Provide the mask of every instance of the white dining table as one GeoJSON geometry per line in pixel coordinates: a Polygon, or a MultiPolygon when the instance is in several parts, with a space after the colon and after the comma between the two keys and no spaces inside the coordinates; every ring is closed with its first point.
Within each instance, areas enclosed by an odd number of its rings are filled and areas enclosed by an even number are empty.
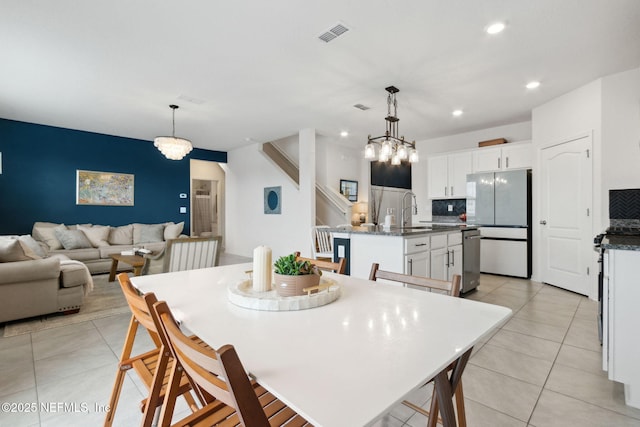
{"type": "Polygon", "coordinates": [[[142,292],[154,292],[159,300],[165,300],[178,320],[188,329],[214,348],[230,343],[235,347],[245,368],[264,387],[316,426],[335,427],[351,427],[371,425],[385,415],[409,393],[422,386],[511,316],[511,310],[504,307],[389,284],[329,273],[322,277],[334,279],[341,287],[341,296],[329,305],[298,311],[258,311],[237,306],[228,301],[227,289],[247,279],[246,271],[253,267],[250,263],[130,278],[133,285],[142,292]]]}

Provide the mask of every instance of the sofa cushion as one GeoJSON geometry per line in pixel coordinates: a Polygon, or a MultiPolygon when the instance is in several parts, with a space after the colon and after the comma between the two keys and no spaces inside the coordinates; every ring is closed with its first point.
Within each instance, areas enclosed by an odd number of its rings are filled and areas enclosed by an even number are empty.
{"type": "Polygon", "coordinates": [[[94,248],[95,247],[108,246],[110,242],[108,242],[110,231],[110,227],[108,226],[94,225],[96,226],[89,227],[82,225],[78,225],[77,229],[83,232],[94,248]]]}
{"type": "Polygon", "coordinates": [[[156,242],[160,242],[164,240],[164,232],[165,224],[141,224],[133,223],[133,244],[136,245],[142,243],[156,242]]]}
{"type": "Polygon", "coordinates": [[[11,262],[33,260],[41,258],[32,251],[28,246],[18,239],[0,239],[0,262],[11,262]]]}
{"type": "Polygon", "coordinates": [[[164,235],[164,240],[174,239],[179,237],[183,230],[184,226],[184,222],[181,222],[177,224],[170,222],[165,224],[164,235]]]}
{"type": "Polygon", "coordinates": [[[51,256],[56,255],[65,255],[68,259],[72,259],[85,262],[92,260],[99,259],[100,255],[99,248],[91,248],[74,249],[70,250],[62,250],[49,252],[51,256]]]}
{"type": "Polygon", "coordinates": [[[32,235],[35,239],[44,243],[48,246],[50,250],[55,250],[60,249],[63,247],[61,243],[55,235],[55,229],[61,227],[65,229],[67,228],[63,224],[59,224],[46,222],[35,222],[33,228],[32,235]]]}
{"type": "Polygon", "coordinates": [[[35,254],[42,258],[47,256],[46,252],[40,244],[30,235],[24,235],[17,238],[31,249],[35,254]]]}
{"type": "Polygon", "coordinates": [[[92,246],[91,242],[87,238],[85,234],[80,230],[75,230],[63,229],[59,227],[55,227],[55,235],[62,244],[64,249],[68,250],[72,249],[91,248],[92,246]]]}
{"type": "Polygon", "coordinates": [[[112,245],[129,245],[133,244],[133,226],[129,224],[124,226],[115,227],[111,227],[108,242],[112,245]]]}
{"type": "Polygon", "coordinates": [[[60,282],[62,287],[67,288],[84,285],[87,281],[88,271],[86,265],[76,264],[61,264],[60,267],[61,278],[60,282]]]}

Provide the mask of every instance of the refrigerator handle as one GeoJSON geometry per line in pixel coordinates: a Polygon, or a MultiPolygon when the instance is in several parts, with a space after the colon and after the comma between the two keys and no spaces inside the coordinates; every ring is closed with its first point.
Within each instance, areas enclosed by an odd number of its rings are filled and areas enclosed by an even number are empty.
{"type": "Polygon", "coordinates": [[[409,258],[408,262],[409,266],[409,275],[412,275],[412,265],[413,259],[409,258]]]}
{"type": "Polygon", "coordinates": [[[501,159],[502,158],[498,157],[498,169],[502,168],[501,167],[501,159]]]}
{"type": "Polygon", "coordinates": [[[505,165],[508,170],[509,167],[509,157],[506,157],[506,165],[505,165]]]}
{"type": "Polygon", "coordinates": [[[448,268],[450,265],[450,253],[451,252],[447,251],[446,261],[446,265],[444,265],[448,268]]]}
{"type": "Polygon", "coordinates": [[[451,264],[449,264],[453,267],[455,264],[455,259],[453,249],[451,252],[451,264]]]}

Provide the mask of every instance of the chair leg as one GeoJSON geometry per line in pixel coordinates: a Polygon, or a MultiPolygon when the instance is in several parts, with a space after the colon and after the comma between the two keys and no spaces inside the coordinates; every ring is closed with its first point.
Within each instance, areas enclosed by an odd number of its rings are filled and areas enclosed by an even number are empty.
{"type": "Polygon", "coordinates": [[[464,396],[463,392],[462,381],[460,381],[454,393],[455,394],[458,424],[459,427],[466,427],[466,418],[464,400],[464,396]]]}
{"type": "Polygon", "coordinates": [[[106,415],[104,423],[104,427],[108,427],[112,426],[114,418],[117,405],[118,404],[123,383],[126,373],[126,369],[119,367],[113,389],[111,395],[108,407],[109,408],[106,415]]]}
{"type": "Polygon", "coordinates": [[[432,396],[430,407],[429,414],[427,422],[427,427],[436,427],[438,420],[439,422],[439,417],[438,404],[436,394],[434,389],[432,396]]]}

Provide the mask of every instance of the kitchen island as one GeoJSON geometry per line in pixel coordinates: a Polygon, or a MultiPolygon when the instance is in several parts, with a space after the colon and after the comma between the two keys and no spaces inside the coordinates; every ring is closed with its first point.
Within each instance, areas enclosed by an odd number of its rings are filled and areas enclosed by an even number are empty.
{"type": "Polygon", "coordinates": [[[401,273],[448,280],[455,274],[463,275],[463,261],[462,257],[463,245],[462,230],[475,230],[475,227],[453,225],[426,225],[401,228],[396,226],[386,230],[380,226],[354,227],[352,229],[338,228],[331,229],[334,240],[334,255],[348,258],[350,274],[355,277],[368,278],[372,263],[376,262],[380,264],[380,269],[401,273]]]}

